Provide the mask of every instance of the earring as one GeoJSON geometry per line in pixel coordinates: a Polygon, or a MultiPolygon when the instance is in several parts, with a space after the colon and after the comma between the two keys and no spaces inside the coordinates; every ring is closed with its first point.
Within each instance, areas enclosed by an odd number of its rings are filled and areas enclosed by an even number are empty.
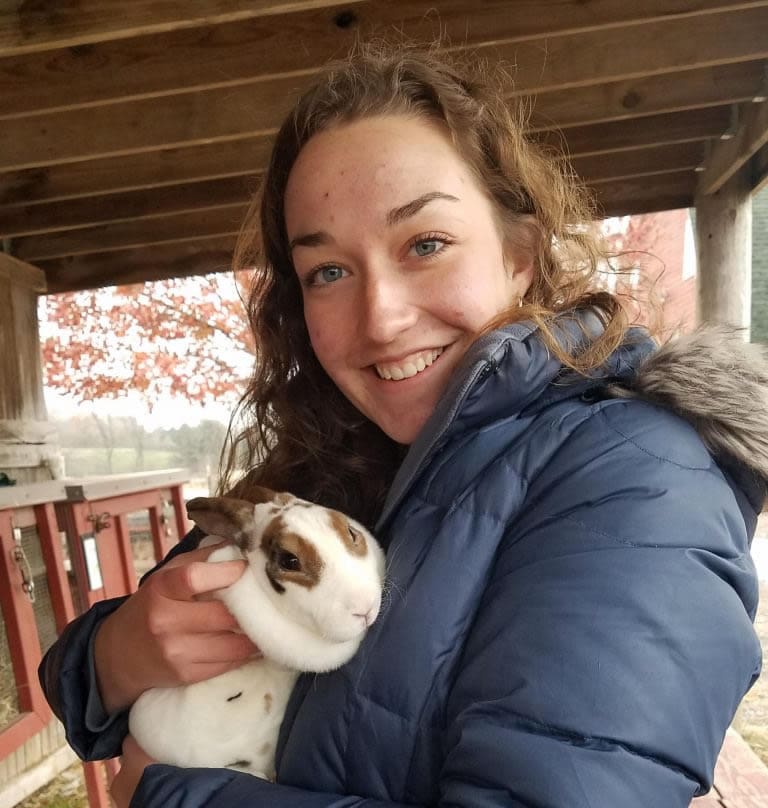
{"type": "Polygon", "coordinates": [[[518,308],[522,307],[523,305],[523,298],[521,297],[519,297],[518,302],[518,308]]]}

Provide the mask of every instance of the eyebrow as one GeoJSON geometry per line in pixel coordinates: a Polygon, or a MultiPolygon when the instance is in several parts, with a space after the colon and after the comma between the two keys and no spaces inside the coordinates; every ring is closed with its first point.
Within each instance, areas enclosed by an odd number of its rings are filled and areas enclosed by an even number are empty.
{"type": "Polygon", "coordinates": [[[456,202],[460,201],[457,197],[437,191],[429,192],[402,206],[392,210],[387,214],[386,221],[389,226],[397,224],[413,216],[417,213],[430,202],[439,199],[456,202]]]}
{"type": "MultiPolygon", "coordinates": [[[[393,226],[415,215],[429,203],[436,200],[445,200],[459,203],[460,199],[452,195],[437,191],[426,193],[402,206],[390,210],[386,217],[387,226],[393,226]]],[[[309,247],[323,246],[332,240],[326,231],[317,231],[297,236],[289,241],[290,252],[297,246],[309,247]]]]}

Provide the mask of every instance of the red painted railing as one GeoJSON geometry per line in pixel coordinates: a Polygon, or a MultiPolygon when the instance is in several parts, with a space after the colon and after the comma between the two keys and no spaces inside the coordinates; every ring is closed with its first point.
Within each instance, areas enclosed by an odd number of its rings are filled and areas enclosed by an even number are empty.
{"type": "MultiPolygon", "coordinates": [[[[59,633],[67,623],[98,600],[131,593],[137,588],[138,572],[134,563],[128,515],[144,511],[152,545],[148,565],[162,558],[187,530],[182,487],[188,476],[183,469],[80,480],[61,480],[0,489],[0,606],[12,662],[18,705],[18,716],[5,727],[0,727],[0,761],[14,752],[48,724],[52,716],[38,682],[37,671],[42,655],[39,627],[33,604],[35,573],[25,548],[31,537],[44,562],[44,576],[36,579],[44,590],[46,608],[51,608],[54,624],[46,634],[59,633]]],[[[90,808],[109,808],[107,785],[117,770],[116,761],[102,764],[83,764],[90,808]]]]}

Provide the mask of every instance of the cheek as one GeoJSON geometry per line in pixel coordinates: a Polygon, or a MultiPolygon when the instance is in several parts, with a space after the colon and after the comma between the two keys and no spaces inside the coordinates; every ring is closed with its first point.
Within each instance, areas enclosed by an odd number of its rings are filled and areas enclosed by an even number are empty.
{"type": "Polygon", "coordinates": [[[323,317],[305,308],[305,321],[312,349],[321,365],[328,371],[335,358],[339,354],[341,342],[339,331],[327,317],[323,317]]]}

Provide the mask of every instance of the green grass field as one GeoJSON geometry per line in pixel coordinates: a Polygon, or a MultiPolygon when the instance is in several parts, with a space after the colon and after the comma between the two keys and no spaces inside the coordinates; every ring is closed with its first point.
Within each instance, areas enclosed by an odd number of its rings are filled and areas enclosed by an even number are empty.
{"type": "Polygon", "coordinates": [[[150,471],[176,467],[180,465],[177,461],[175,453],[167,450],[155,450],[145,449],[143,456],[143,466],[137,465],[137,459],[136,450],[131,448],[117,448],[112,451],[112,469],[108,467],[106,450],[99,448],[87,448],[81,449],[63,448],[62,452],[65,458],[66,475],[70,477],[78,477],[95,475],[128,473],[138,471],[150,471]]]}

